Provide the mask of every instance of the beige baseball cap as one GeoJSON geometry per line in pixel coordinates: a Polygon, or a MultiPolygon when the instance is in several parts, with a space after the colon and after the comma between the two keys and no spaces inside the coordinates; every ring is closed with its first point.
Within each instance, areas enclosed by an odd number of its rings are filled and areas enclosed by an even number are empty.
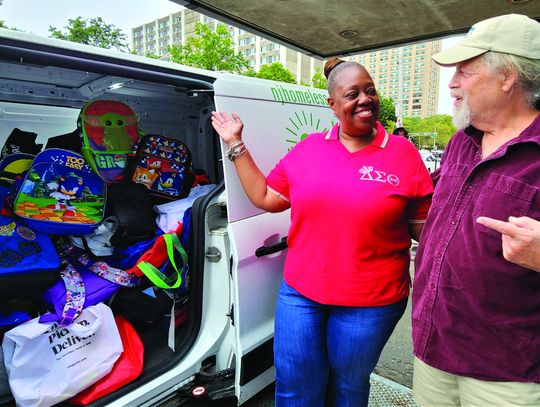
{"type": "Polygon", "coordinates": [[[476,57],[489,51],[494,51],[534,59],[540,59],[540,23],[524,15],[514,14],[508,14],[481,21],[473,25],[464,38],[456,45],[432,56],[436,63],[445,66],[454,65],[460,62],[476,57]]]}

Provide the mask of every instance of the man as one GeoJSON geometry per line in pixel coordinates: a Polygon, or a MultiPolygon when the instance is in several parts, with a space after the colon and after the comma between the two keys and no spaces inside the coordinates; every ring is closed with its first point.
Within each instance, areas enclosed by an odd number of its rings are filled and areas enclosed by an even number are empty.
{"type": "Polygon", "coordinates": [[[414,389],[416,399],[423,406],[512,406],[540,406],[540,222],[540,137],[540,120],[538,97],[540,93],[540,23],[521,15],[505,15],[476,23],[461,42],[454,47],[433,56],[438,64],[457,68],[449,85],[454,101],[454,122],[459,129],[445,149],[440,168],[433,174],[435,189],[432,205],[422,235],[416,258],[412,317],[415,360],[414,389]]]}
{"type": "Polygon", "coordinates": [[[396,127],[398,128],[394,129],[393,134],[396,135],[402,136],[406,138],[407,139],[409,139],[408,132],[406,128],[402,127],[396,127]]]}

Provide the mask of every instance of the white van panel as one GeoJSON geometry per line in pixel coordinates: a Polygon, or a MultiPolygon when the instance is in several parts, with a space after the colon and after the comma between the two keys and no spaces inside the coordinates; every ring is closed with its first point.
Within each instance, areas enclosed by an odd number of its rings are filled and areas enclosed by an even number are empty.
{"type": "MultiPolygon", "coordinates": [[[[225,75],[214,82],[216,110],[229,113],[234,112],[238,114],[244,123],[243,140],[261,171],[267,175],[280,159],[299,141],[309,133],[328,130],[331,126],[333,114],[326,102],[327,92],[323,90],[243,77],[241,79],[232,75],[225,75]]],[[[262,213],[250,203],[244,192],[236,174],[233,163],[224,158],[224,167],[225,181],[228,198],[228,221],[232,222],[262,213]]],[[[222,142],[222,152],[226,151],[226,145],[222,142]]]]}
{"type": "MultiPolygon", "coordinates": [[[[248,378],[241,378],[243,370],[242,361],[244,356],[261,350],[272,351],[267,347],[273,337],[274,320],[277,292],[282,279],[286,250],[259,257],[255,254],[257,249],[276,245],[287,236],[290,225],[290,211],[271,214],[254,207],[247,198],[239,181],[233,164],[224,155],[227,146],[221,142],[227,200],[228,228],[231,244],[233,287],[234,328],[236,332],[236,393],[240,404],[274,380],[274,372],[270,365],[268,369],[248,378]]],[[[214,85],[216,110],[228,113],[236,112],[244,123],[243,140],[261,171],[267,175],[280,159],[309,133],[327,131],[332,125],[333,114],[326,101],[327,95],[326,91],[301,86],[229,75],[220,75],[214,85]]]]}

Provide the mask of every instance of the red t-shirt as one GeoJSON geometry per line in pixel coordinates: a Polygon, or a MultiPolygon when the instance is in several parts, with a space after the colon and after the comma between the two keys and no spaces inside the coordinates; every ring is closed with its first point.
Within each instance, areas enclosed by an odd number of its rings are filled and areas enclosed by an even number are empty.
{"type": "Polygon", "coordinates": [[[291,224],[288,237],[288,249],[284,277],[288,284],[310,299],[325,304],[352,306],[376,306],[394,303],[408,296],[409,290],[408,276],[410,236],[408,229],[408,222],[423,222],[427,216],[433,190],[432,181],[416,147],[405,138],[388,134],[378,122],[377,133],[372,143],[363,149],[351,154],[338,139],[338,124],[330,132],[311,134],[295,146],[276,166],[267,177],[268,189],[291,202],[291,224]]]}

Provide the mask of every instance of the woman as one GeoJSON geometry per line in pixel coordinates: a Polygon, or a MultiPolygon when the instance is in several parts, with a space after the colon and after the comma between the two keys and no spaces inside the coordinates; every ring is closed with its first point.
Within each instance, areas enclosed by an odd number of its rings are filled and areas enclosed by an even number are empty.
{"type": "Polygon", "coordinates": [[[328,103],[340,121],[329,132],[312,134],[296,145],[276,166],[266,178],[259,170],[241,139],[243,125],[238,115],[213,112],[212,124],[229,148],[227,155],[234,163],[243,188],[254,205],[269,212],[278,212],[291,208],[291,224],[288,237],[288,251],[283,282],[278,293],[274,342],[276,377],[276,406],[367,406],[369,392],[369,377],[387,340],[405,309],[409,290],[408,272],[411,237],[418,239],[430,202],[432,183],[419,154],[411,143],[401,137],[388,135],[378,121],[379,101],[373,81],[364,67],[356,63],[332,59],[325,64],[325,74],[328,79],[328,103]]]}

